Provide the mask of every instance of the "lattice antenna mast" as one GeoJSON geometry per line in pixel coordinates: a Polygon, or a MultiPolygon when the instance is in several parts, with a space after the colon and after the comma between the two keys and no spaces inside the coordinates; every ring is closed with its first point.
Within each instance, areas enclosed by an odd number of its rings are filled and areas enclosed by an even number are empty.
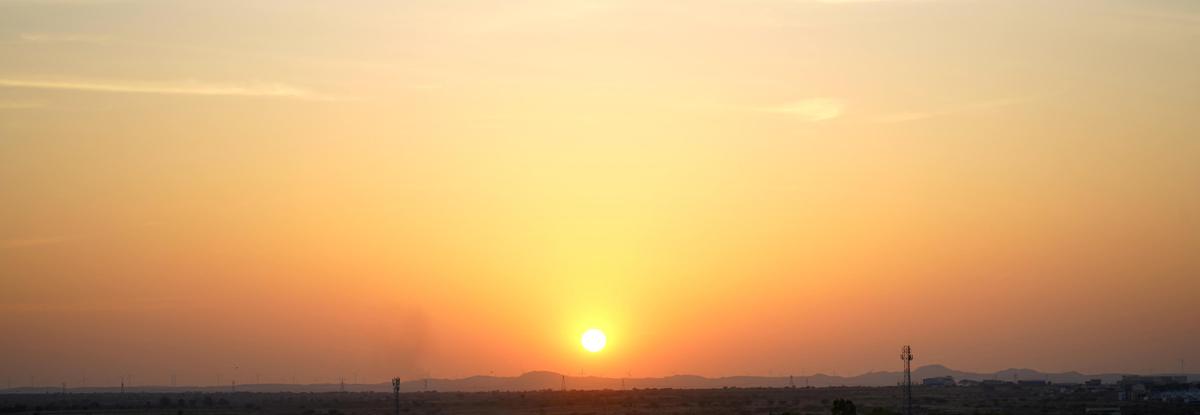
{"type": "Polygon", "coordinates": [[[904,362],[904,376],[902,388],[904,393],[905,407],[905,415],[912,415],[912,390],[911,367],[911,362],[913,358],[910,346],[906,345],[902,347],[900,359],[904,362]]]}
{"type": "Polygon", "coordinates": [[[392,384],[394,392],[395,400],[395,411],[396,415],[400,415],[400,389],[401,379],[398,377],[392,379],[392,384]]]}

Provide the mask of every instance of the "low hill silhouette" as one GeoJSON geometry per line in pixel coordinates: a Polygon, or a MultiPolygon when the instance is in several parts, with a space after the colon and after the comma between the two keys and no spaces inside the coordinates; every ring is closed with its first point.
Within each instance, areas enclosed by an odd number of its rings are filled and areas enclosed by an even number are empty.
{"type": "MultiPolygon", "coordinates": [[[[533,371],[515,377],[477,376],[455,379],[415,379],[402,381],[401,392],[437,391],[456,392],[558,390],[564,386],[572,390],[673,388],[684,389],[789,387],[793,381],[796,387],[865,386],[873,387],[897,385],[903,375],[899,371],[873,372],[847,377],[822,374],[803,376],[737,376],[713,378],[693,375],[680,375],[652,378],[617,378],[586,376],[569,376],[547,371],[533,371]]],[[[1031,369],[1007,369],[990,373],[959,371],[937,364],[918,367],[913,373],[914,384],[925,378],[951,376],[958,380],[1044,380],[1054,383],[1080,383],[1092,379],[1100,379],[1105,383],[1116,383],[1124,373],[1085,374],[1077,372],[1046,373],[1031,369]]],[[[342,385],[335,383],[322,384],[253,384],[237,385],[238,392],[335,392],[341,390],[342,385]]],[[[227,392],[231,390],[230,386],[139,386],[126,388],[126,392],[165,392],[188,391],[227,392]]],[[[346,392],[392,392],[391,383],[373,384],[345,384],[346,392]]],[[[0,393],[52,393],[61,390],[57,387],[20,387],[0,391],[0,393]]],[[[119,387],[67,388],[72,392],[118,392],[119,387]]],[[[1200,375],[1190,374],[1189,380],[1197,380],[1200,375]]]]}

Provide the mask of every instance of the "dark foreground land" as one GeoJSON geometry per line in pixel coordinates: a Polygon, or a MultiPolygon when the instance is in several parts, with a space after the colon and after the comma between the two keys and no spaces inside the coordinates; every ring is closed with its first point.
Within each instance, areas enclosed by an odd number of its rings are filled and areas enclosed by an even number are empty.
{"type": "MultiPolygon", "coordinates": [[[[479,392],[475,393],[427,392],[401,394],[400,414],[443,414],[633,415],[640,414],[831,414],[836,399],[852,400],[858,414],[900,414],[901,390],[895,387],[833,387],[829,388],[730,389],[687,390],[669,389],[602,391],[479,392]]],[[[0,414],[148,414],[203,415],[208,414],[387,415],[396,413],[394,394],[362,392],[320,393],[193,393],[86,393],[0,394],[0,414]]],[[[1052,386],[1025,388],[988,388],[980,387],[914,388],[916,414],[1082,414],[1086,413],[1157,414],[1200,414],[1200,404],[1142,401],[1119,401],[1117,392],[1109,390],[1066,390],[1052,386]],[[1120,412],[1098,411],[1103,408],[1116,409],[1120,412]]]]}

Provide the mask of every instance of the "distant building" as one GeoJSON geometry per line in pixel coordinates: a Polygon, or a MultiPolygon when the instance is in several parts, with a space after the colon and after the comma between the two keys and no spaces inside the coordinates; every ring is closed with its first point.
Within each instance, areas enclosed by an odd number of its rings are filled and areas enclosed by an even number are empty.
{"type": "Polygon", "coordinates": [[[1152,376],[1130,375],[1124,375],[1119,383],[1122,385],[1130,385],[1139,384],[1147,386],[1170,386],[1188,383],[1187,382],[1187,376],[1152,376]]]}
{"type": "MultiPolygon", "coordinates": [[[[1131,400],[1131,401],[1152,399],[1163,395],[1163,393],[1189,389],[1186,376],[1152,376],[1126,375],[1117,383],[1120,389],[1119,396],[1119,400],[1131,400]]],[[[1170,393],[1167,396],[1171,397],[1170,393]]]]}
{"type": "Polygon", "coordinates": [[[1049,385],[1049,382],[1045,380],[1017,380],[1017,384],[1021,386],[1045,386],[1049,385]]]}
{"type": "Polygon", "coordinates": [[[1011,382],[1000,380],[991,379],[981,380],[981,385],[986,386],[999,386],[1011,384],[1011,382]]]}
{"type": "Polygon", "coordinates": [[[1085,382],[1085,385],[1090,387],[1091,386],[1099,386],[1103,384],[1103,383],[1102,379],[1090,379],[1085,382]]]}
{"type": "Polygon", "coordinates": [[[976,380],[968,379],[962,379],[958,381],[958,385],[960,386],[967,387],[971,387],[980,385],[980,382],[976,380]]]}
{"type": "Polygon", "coordinates": [[[923,379],[922,384],[924,386],[944,387],[956,385],[954,378],[950,376],[945,376],[941,377],[937,377],[927,378],[923,379]]]}
{"type": "Polygon", "coordinates": [[[1200,390],[1194,389],[1189,390],[1179,390],[1167,391],[1160,393],[1152,398],[1165,402],[1200,403],[1200,390]]]}
{"type": "Polygon", "coordinates": [[[1119,392],[1118,399],[1124,401],[1131,400],[1146,400],[1149,396],[1149,389],[1143,384],[1129,384],[1127,385],[1122,385],[1121,391],[1119,392]]]}

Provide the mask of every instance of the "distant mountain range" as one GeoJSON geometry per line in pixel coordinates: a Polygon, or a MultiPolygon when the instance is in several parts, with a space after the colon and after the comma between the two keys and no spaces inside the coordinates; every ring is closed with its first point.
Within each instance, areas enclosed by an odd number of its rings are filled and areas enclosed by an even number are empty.
{"type": "MultiPolygon", "coordinates": [[[[456,379],[418,379],[401,382],[401,392],[415,392],[429,390],[449,392],[557,390],[563,388],[594,390],[602,389],[663,388],[696,389],[734,387],[742,388],[787,387],[793,384],[798,387],[863,386],[895,386],[902,377],[902,372],[874,372],[848,377],[820,374],[790,377],[740,376],[711,378],[691,375],[680,375],[656,378],[619,378],[566,376],[549,371],[536,371],[513,377],[478,376],[456,379]]],[[[1055,383],[1080,383],[1092,379],[1100,379],[1105,383],[1116,383],[1125,373],[1085,374],[1077,372],[1045,373],[1030,369],[1008,369],[992,373],[977,373],[954,370],[941,365],[928,365],[915,369],[913,373],[914,384],[925,378],[951,376],[958,380],[1045,380],[1055,383]]],[[[326,384],[255,384],[237,385],[236,392],[334,392],[342,389],[340,383],[326,384]]],[[[228,392],[231,386],[138,386],[125,388],[127,392],[181,392],[185,391],[228,392]]],[[[375,384],[345,384],[345,390],[351,392],[392,392],[390,383],[375,384]]],[[[54,393],[62,389],[54,387],[19,387],[0,391],[0,393],[54,393]]],[[[85,387],[81,388],[68,388],[68,392],[86,392],[105,393],[118,392],[120,387],[85,387]]],[[[1188,380],[1193,381],[1200,377],[1191,373],[1188,380]]]]}

